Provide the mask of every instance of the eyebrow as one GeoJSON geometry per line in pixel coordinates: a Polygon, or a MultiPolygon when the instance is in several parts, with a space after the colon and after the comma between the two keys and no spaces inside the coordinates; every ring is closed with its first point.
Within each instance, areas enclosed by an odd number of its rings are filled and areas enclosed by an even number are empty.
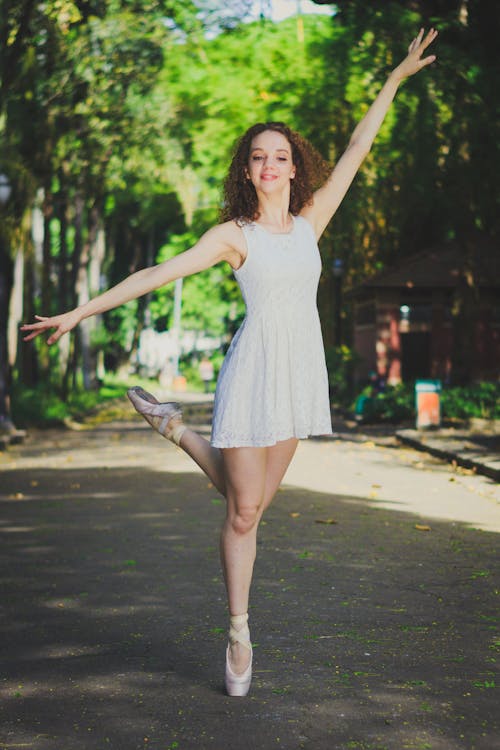
{"type": "MultiPolygon", "coordinates": [[[[289,154],[290,152],[290,150],[285,148],[279,148],[274,150],[277,152],[283,152],[289,154]]],[[[251,153],[255,152],[256,151],[261,151],[265,150],[261,147],[255,147],[251,149],[251,153]]]]}

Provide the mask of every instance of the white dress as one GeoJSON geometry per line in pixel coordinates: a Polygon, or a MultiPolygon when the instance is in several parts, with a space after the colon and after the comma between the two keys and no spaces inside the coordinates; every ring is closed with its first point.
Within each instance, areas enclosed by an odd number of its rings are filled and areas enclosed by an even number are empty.
{"type": "Polygon", "coordinates": [[[246,315],[229,348],[219,375],[215,398],[211,444],[216,447],[272,446],[279,441],[293,437],[300,438],[332,432],[327,374],[322,337],[316,302],[317,290],[321,269],[321,260],[313,228],[304,217],[294,217],[292,232],[285,234],[272,234],[254,222],[242,226],[247,245],[247,256],[242,266],[234,272],[246,304],[246,315]]]}

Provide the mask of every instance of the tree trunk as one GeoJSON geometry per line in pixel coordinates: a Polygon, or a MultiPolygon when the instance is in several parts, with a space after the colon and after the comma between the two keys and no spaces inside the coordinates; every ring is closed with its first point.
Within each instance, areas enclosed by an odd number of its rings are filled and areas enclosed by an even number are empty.
{"type": "MultiPolygon", "coordinates": [[[[96,295],[100,292],[101,286],[101,278],[102,268],[105,256],[105,232],[100,211],[96,205],[93,209],[91,215],[91,219],[92,225],[89,232],[90,258],[89,257],[88,276],[90,298],[96,295]]],[[[97,382],[103,380],[105,375],[104,358],[104,354],[102,346],[97,347],[93,346],[91,349],[91,357],[94,370],[93,376],[97,382]]],[[[91,332],[96,332],[102,321],[102,316],[98,315],[89,320],[90,324],[91,332]]]]}
{"type": "Polygon", "coordinates": [[[455,291],[454,305],[452,367],[451,379],[454,386],[467,386],[473,381],[476,367],[476,340],[477,316],[479,305],[475,257],[476,250],[472,232],[469,233],[465,230],[462,236],[461,249],[460,273],[455,291]]]}
{"type": "Polygon", "coordinates": [[[24,278],[24,251],[21,245],[17,250],[13,266],[13,275],[12,288],[9,308],[8,327],[8,359],[10,367],[14,367],[19,358],[19,326],[23,319],[23,300],[24,278]]]}
{"type": "Polygon", "coordinates": [[[10,401],[9,394],[11,378],[11,370],[8,357],[8,318],[10,299],[13,281],[13,263],[8,249],[5,244],[5,240],[0,240],[0,354],[0,431],[11,431],[13,427],[10,416],[10,401]]]}
{"type": "MultiPolygon", "coordinates": [[[[34,305],[34,301],[36,297],[36,280],[35,263],[33,253],[31,253],[24,258],[24,284],[23,295],[24,319],[28,321],[32,321],[35,313],[34,305]]],[[[25,387],[33,387],[37,384],[39,376],[39,366],[36,346],[32,341],[30,344],[26,344],[22,346],[20,361],[18,364],[21,374],[21,381],[25,387]]]]}
{"type": "Polygon", "coordinates": [[[42,294],[41,296],[43,315],[49,315],[53,314],[52,305],[52,295],[51,282],[52,270],[51,239],[50,224],[53,214],[53,197],[49,183],[45,185],[43,192],[43,200],[41,208],[43,216],[43,237],[41,246],[42,256],[42,294]]]}
{"type": "MultiPolygon", "coordinates": [[[[63,170],[59,170],[58,174],[60,187],[55,206],[56,215],[59,221],[59,287],[58,292],[59,298],[58,302],[61,311],[66,311],[70,308],[69,291],[68,262],[68,201],[67,190],[63,170]]],[[[59,350],[60,354],[59,361],[61,376],[61,397],[65,401],[68,395],[68,371],[72,338],[69,336],[63,336],[59,343],[59,350]]]]}
{"type": "MultiPolygon", "coordinates": [[[[90,300],[90,287],[89,268],[93,249],[95,249],[100,223],[100,215],[95,203],[90,212],[88,237],[82,245],[79,261],[76,287],[77,297],[77,305],[82,306],[90,300]]],[[[80,335],[79,342],[81,347],[83,384],[86,391],[96,387],[96,360],[92,350],[91,335],[96,327],[95,319],[86,318],[80,324],[79,329],[80,335]]]]}

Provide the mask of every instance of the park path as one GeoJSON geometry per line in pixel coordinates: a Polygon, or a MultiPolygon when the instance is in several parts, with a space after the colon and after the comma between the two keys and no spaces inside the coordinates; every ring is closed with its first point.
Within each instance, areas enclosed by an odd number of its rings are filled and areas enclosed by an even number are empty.
{"type": "Polygon", "coordinates": [[[229,699],[222,691],[225,607],[217,553],[218,529],[224,513],[221,498],[183,453],[135,421],[109,424],[81,432],[53,430],[31,434],[27,442],[0,456],[0,521],[2,573],[2,652],[0,747],[39,750],[133,750],[152,747],[156,750],[270,750],[274,748],[324,750],[426,750],[494,750],[500,747],[498,728],[498,561],[500,521],[498,488],[489,479],[458,470],[413,450],[364,440],[305,440],[261,529],[250,620],[255,648],[255,678],[248,699],[229,699]]]}

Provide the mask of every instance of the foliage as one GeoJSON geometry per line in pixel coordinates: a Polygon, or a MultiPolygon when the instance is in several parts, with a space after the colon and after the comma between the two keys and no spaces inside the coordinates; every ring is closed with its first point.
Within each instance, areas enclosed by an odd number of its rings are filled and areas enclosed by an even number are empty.
{"type": "MultiPolygon", "coordinates": [[[[6,312],[12,281],[12,259],[17,247],[24,249],[25,319],[70,308],[134,271],[186,248],[217,219],[221,184],[236,136],[257,120],[282,119],[309,138],[324,156],[335,162],[348,143],[351,132],[420,25],[439,27],[438,63],[401,87],[373,148],[323,240],[324,273],[319,298],[334,398],[342,402],[349,398],[350,354],[333,350],[333,257],[344,260],[344,284],[354,284],[400,256],[455,237],[464,245],[477,229],[495,239],[500,233],[500,193],[493,188],[500,166],[500,119],[496,91],[500,68],[497,46],[500,18],[494,3],[391,0],[338,0],[329,17],[292,18],[278,24],[263,20],[244,24],[253,5],[247,0],[234,3],[169,0],[113,0],[103,3],[74,0],[2,1],[0,20],[0,168],[8,173],[14,192],[1,221],[10,230],[0,238],[0,309],[6,312]],[[45,239],[32,247],[30,224],[35,194],[45,227],[45,239]]],[[[97,351],[104,347],[108,367],[116,367],[131,355],[145,321],[161,329],[171,323],[173,290],[169,288],[104,316],[100,324],[87,320],[57,358],[39,340],[30,350],[30,366],[17,362],[17,375],[28,387],[45,378],[64,395],[72,382],[96,386],[97,351]]],[[[243,308],[230,269],[219,267],[184,282],[183,325],[216,334],[232,329],[243,308]]],[[[0,415],[7,409],[6,314],[0,315],[0,415]]],[[[461,318],[472,318],[471,305],[459,291],[453,313],[463,332],[470,329],[461,318]]],[[[394,394],[386,397],[385,411],[404,409],[394,394]]],[[[473,351],[469,339],[462,335],[462,349],[473,351]]],[[[463,289],[466,270],[459,269],[463,289]]]]}
{"type": "Polygon", "coordinates": [[[351,403],[353,394],[353,381],[354,369],[359,358],[355,351],[345,345],[326,348],[326,360],[328,372],[330,391],[331,398],[334,404],[347,406],[351,403]]]}
{"type": "MultiPolygon", "coordinates": [[[[441,412],[442,419],[459,420],[466,420],[471,418],[500,419],[500,382],[482,382],[463,387],[444,388],[440,394],[441,412]]],[[[363,421],[376,421],[397,422],[415,418],[415,393],[413,384],[402,384],[394,387],[388,387],[381,393],[373,395],[369,385],[357,396],[366,399],[363,405],[363,421]]]]}
{"type": "Polygon", "coordinates": [[[71,393],[67,400],[63,400],[56,391],[48,387],[46,383],[41,384],[33,388],[27,388],[18,384],[14,388],[12,394],[12,414],[17,426],[31,426],[48,427],[62,424],[69,419],[82,419],[90,414],[104,403],[118,399],[123,399],[130,384],[121,383],[109,378],[98,391],[88,391],[80,389],[71,393]]]}
{"type": "MultiPolygon", "coordinates": [[[[205,271],[185,279],[183,283],[182,298],[182,325],[183,329],[209,332],[214,336],[221,336],[227,328],[227,323],[232,307],[234,296],[231,292],[234,283],[230,277],[228,267],[215,266],[205,271]]],[[[173,323],[172,317],[174,300],[174,287],[171,285],[158,290],[154,293],[150,308],[157,327],[162,329],[167,328],[173,323]]],[[[197,237],[192,231],[179,235],[172,235],[167,243],[160,249],[156,262],[160,263],[190,248],[196,243],[197,237]]]]}
{"type": "Polygon", "coordinates": [[[470,386],[458,387],[444,389],[441,395],[442,414],[448,418],[465,419],[473,417],[487,419],[500,419],[500,382],[482,382],[470,386]]]}
{"type": "Polygon", "coordinates": [[[359,398],[363,399],[363,420],[368,422],[372,421],[399,422],[413,417],[415,412],[414,409],[414,388],[406,384],[402,384],[395,386],[389,386],[382,392],[373,395],[371,387],[367,386],[356,400],[356,406],[359,402],[359,398]]]}

